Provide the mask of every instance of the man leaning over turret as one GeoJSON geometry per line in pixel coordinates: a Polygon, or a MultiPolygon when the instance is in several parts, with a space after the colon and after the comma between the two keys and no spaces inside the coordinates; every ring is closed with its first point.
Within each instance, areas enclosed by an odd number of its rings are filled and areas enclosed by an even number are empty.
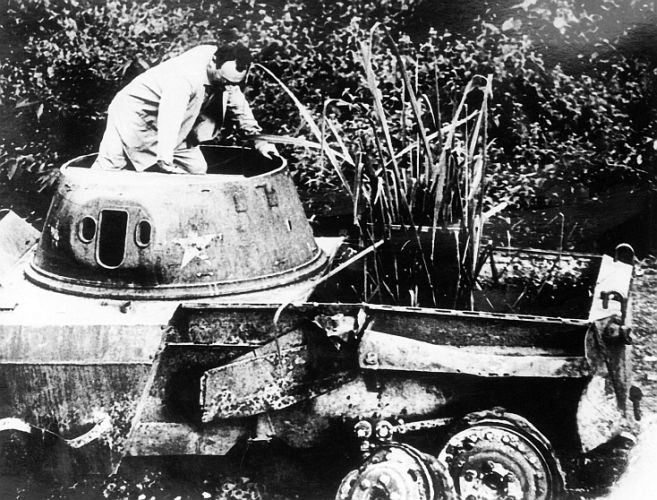
{"type": "MultiPolygon", "coordinates": [[[[137,77],[117,94],[108,108],[107,124],[94,168],[111,169],[133,169],[139,171],[203,174],[207,172],[207,164],[197,144],[217,137],[226,114],[231,114],[244,135],[258,135],[261,130],[240,87],[245,80],[252,58],[248,49],[241,43],[232,43],[224,46],[201,45],[151,68],[137,77]]],[[[278,153],[274,145],[262,140],[255,139],[254,146],[263,156],[270,158],[278,153]]]]}

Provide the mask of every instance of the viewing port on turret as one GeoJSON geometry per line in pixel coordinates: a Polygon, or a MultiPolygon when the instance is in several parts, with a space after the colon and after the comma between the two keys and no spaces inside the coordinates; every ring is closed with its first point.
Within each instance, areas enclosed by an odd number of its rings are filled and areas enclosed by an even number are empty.
{"type": "Polygon", "coordinates": [[[96,155],[80,157],[70,161],[61,168],[61,179],[50,209],[39,246],[27,273],[31,281],[53,290],[86,296],[120,298],[185,299],[220,296],[266,289],[307,279],[323,271],[328,259],[316,242],[286,166],[279,157],[269,161],[252,150],[240,148],[208,147],[205,151],[209,167],[207,175],[180,175],[122,170],[102,170],[90,168],[96,155]]]}

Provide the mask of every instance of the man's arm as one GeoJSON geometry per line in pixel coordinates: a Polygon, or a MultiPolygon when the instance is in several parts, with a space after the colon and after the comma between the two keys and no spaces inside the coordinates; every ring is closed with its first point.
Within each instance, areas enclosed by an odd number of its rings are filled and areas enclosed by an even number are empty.
{"type": "Polygon", "coordinates": [[[192,87],[191,83],[181,78],[173,78],[164,84],[160,100],[157,118],[157,130],[158,140],[156,148],[157,158],[158,164],[167,165],[173,165],[174,151],[177,145],[178,139],[188,103],[189,103],[192,87]]]}
{"type": "MultiPolygon", "coordinates": [[[[262,130],[254,116],[250,106],[245,96],[237,85],[231,85],[225,87],[225,92],[227,96],[226,105],[226,110],[233,114],[237,122],[240,129],[247,135],[254,136],[260,134],[262,130]]],[[[270,159],[272,155],[279,155],[275,146],[269,142],[259,139],[254,139],[254,147],[264,156],[270,159]]]]}

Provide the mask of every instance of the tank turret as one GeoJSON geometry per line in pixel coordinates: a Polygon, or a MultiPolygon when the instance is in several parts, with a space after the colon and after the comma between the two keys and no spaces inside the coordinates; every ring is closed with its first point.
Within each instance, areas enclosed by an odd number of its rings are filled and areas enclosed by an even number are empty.
{"type": "Polygon", "coordinates": [[[57,291],[89,296],[128,299],[182,299],[220,296],[254,291],[289,284],[317,274],[326,267],[327,257],[316,243],[292,181],[284,165],[265,164],[246,150],[231,149],[232,160],[214,168],[228,172],[223,175],[181,176],[165,174],[99,170],[86,168],[93,160],[93,155],[69,161],[61,170],[61,179],[50,209],[39,246],[27,271],[28,278],[38,284],[57,291]]]}

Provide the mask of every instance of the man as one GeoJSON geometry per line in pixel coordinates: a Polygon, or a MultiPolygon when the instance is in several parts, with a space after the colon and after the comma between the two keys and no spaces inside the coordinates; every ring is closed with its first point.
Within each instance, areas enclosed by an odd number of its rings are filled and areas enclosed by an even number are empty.
{"type": "MultiPolygon", "coordinates": [[[[109,106],[107,124],[94,168],[113,169],[133,168],[138,171],[148,170],[170,173],[185,173],[202,174],[207,171],[207,164],[197,144],[216,137],[226,114],[232,114],[240,129],[247,135],[257,135],[261,130],[240,87],[245,80],[251,61],[251,54],[243,44],[232,44],[225,46],[202,45],[153,67],[137,77],[117,94],[109,106]]],[[[262,140],[255,140],[254,147],[267,158],[278,154],[274,145],[262,140]]]]}

